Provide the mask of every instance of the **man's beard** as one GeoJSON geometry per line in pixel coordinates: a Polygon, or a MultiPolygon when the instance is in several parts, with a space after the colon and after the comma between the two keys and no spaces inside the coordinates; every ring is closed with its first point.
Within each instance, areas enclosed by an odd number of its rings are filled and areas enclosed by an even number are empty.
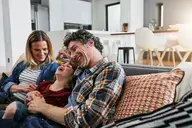
{"type": "Polygon", "coordinates": [[[82,63],[80,63],[79,67],[84,69],[88,68],[89,64],[89,61],[87,57],[85,57],[83,58],[84,62],[82,63]],[[85,58],[85,59],[84,60],[84,58],[85,58]]]}

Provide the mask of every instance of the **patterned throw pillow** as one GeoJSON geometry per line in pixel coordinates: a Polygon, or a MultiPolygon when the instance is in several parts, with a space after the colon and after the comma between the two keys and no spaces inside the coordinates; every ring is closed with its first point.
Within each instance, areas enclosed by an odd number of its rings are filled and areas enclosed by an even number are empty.
{"type": "Polygon", "coordinates": [[[150,112],[167,104],[171,104],[174,100],[176,87],[180,82],[182,79],[184,75],[184,71],[180,69],[176,69],[170,72],[160,73],[142,75],[132,76],[127,76],[126,79],[126,86],[123,94],[119,103],[117,107],[115,118],[115,120],[122,119],[126,117],[128,117],[139,114],[144,113],[150,112]]]}

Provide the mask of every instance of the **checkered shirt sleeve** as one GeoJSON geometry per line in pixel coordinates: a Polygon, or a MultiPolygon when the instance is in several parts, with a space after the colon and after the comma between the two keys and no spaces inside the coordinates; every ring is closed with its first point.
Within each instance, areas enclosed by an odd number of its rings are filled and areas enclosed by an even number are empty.
{"type": "Polygon", "coordinates": [[[91,127],[98,127],[101,123],[102,125],[105,121],[109,120],[109,115],[114,112],[114,108],[120,95],[122,90],[122,85],[123,87],[125,79],[125,75],[124,71],[120,65],[116,63],[113,63],[105,68],[94,78],[90,78],[90,82],[89,80],[86,82],[78,93],[77,103],[78,102],[82,103],[79,106],[71,107],[71,111],[68,112],[64,117],[64,121],[66,126],[71,128],[78,127],[82,127],[86,128],[91,127]],[[80,102],[83,101],[85,102],[80,102]]]}

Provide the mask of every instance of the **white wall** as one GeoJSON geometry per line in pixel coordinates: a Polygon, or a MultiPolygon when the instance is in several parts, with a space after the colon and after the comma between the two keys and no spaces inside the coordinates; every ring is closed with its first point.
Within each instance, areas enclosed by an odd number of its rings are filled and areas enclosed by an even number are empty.
{"type": "Polygon", "coordinates": [[[129,30],[127,31],[135,31],[136,28],[144,26],[143,25],[143,0],[92,0],[92,6],[93,28],[95,30],[101,30],[106,29],[106,11],[105,9],[107,4],[110,4],[120,2],[120,9],[121,7],[120,14],[121,12],[120,19],[120,30],[122,30],[122,24],[125,23],[129,23],[129,30]]]}
{"type": "Polygon", "coordinates": [[[89,2],[80,1],[76,0],[49,0],[49,4],[50,20],[50,31],[63,30],[64,28],[64,22],[76,23],[83,24],[92,24],[91,9],[91,3],[89,2]]]}
{"type": "Polygon", "coordinates": [[[21,54],[25,52],[25,47],[27,39],[27,38],[31,32],[31,17],[30,4],[30,0],[21,0],[19,1],[23,3],[21,4],[14,0],[11,0],[9,7],[10,9],[10,18],[11,32],[12,44],[12,48],[13,64],[14,64],[21,54]]]}
{"type": "Polygon", "coordinates": [[[164,23],[165,27],[166,27],[171,24],[175,24],[179,23],[183,24],[184,23],[192,23],[192,0],[167,0],[164,7],[164,23]]]}
{"type": "Polygon", "coordinates": [[[63,30],[64,26],[63,28],[63,0],[49,0],[49,10],[50,26],[50,31],[63,30]]]}
{"type": "Polygon", "coordinates": [[[122,0],[120,1],[121,11],[121,26],[123,23],[127,23],[129,24],[128,27],[128,32],[135,32],[136,29],[142,27],[143,27],[143,0],[122,0]]]}
{"type": "Polygon", "coordinates": [[[106,29],[106,18],[105,5],[115,3],[120,2],[120,0],[92,0],[92,8],[93,6],[92,11],[93,23],[92,21],[93,25],[92,23],[93,27],[92,25],[93,30],[101,30],[106,29]]]}
{"type": "Polygon", "coordinates": [[[164,28],[166,29],[170,24],[187,23],[191,23],[192,21],[192,0],[144,0],[144,26],[148,26],[150,20],[154,18],[157,19],[157,8],[156,3],[163,3],[164,7],[164,28]]]}
{"type": "Polygon", "coordinates": [[[64,0],[63,7],[63,21],[66,22],[74,23],[87,24],[92,24],[92,19],[91,14],[92,16],[91,10],[92,6],[91,8],[91,3],[89,2],[74,0],[64,0]]]}
{"type": "MultiPolygon", "coordinates": [[[[131,2],[130,0],[120,0],[120,10],[121,8],[120,12],[121,12],[120,18],[120,22],[121,24],[125,23],[129,23],[129,27],[130,25],[130,14],[131,16],[130,11],[130,7],[129,9],[131,2]]],[[[130,30],[129,28],[128,32],[130,30]]],[[[122,25],[121,28],[122,30],[122,25]]]]}
{"type": "Polygon", "coordinates": [[[9,71],[10,71],[13,65],[19,57],[19,56],[25,52],[25,47],[27,39],[27,38],[31,32],[31,15],[30,4],[30,0],[20,0],[20,2],[18,2],[14,0],[2,0],[3,14],[3,20],[4,32],[5,50],[5,55],[8,60],[9,57],[10,61],[11,62],[7,62],[6,60],[6,70],[9,71]],[[22,4],[19,3],[21,2],[22,4]]]}
{"type": "Polygon", "coordinates": [[[131,10],[130,8],[131,15],[129,25],[130,26],[129,30],[133,32],[135,32],[136,29],[142,27],[143,27],[143,7],[144,9],[143,5],[144,7],[143,2],[143,0],[131,0],[130,4],[131,4],[130,6],[131,10]]]}
{"type": "Polygon", "coordinates": [[[2,10],[3,12],[2,7],[2,0],[0,0],[0,72],[2,72],[6,70],[5,54],[5,46],[4,39],[3,24],[3,15],[2,10]]]}

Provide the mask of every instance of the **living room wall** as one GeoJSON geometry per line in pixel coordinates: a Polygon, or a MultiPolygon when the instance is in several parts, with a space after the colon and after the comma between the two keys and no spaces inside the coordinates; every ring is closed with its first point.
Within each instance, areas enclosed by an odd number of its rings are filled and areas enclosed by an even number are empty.
{"type": "Polygon", "coordinates": [[[64,29],[64,22],[74,23],[85,24],[92,24],[92,20],[91,13],[92,15],[91,8],[91,3],[89,2],[74,0],[49,0],[50,18],[50,29],[51,31],[62,30],[64,29]]]}
{"type": "Polygon", "coordinates": [[[5,57],[5,47],[4,40],[3,25],[3,20],[2,5],[2,0],[0,0],[0,72],[5,71],[6,67],[4,66],[6,66],[5,57]]]}
{"type": "Polygon", "coordinates": [[[153,19],[157,19],[157,8],[156,4],[159,3],[163,3],[164,9],[164,18],[163,23],[164,21],[164,27],[165,29],[168,28],[168,25],[175,24],[192,23],[192,0],[144,0],[144,26],[148,27],[149,22],[153,19]]]}
{"type": "Polygon", "coordinates": [[[91,9],[92,11],[91,7],[91,4],[92,3],[83,1],[75,0],[64,0],[63,14],[63,18],[64,22],[78,23],[81,24],[92,24],[91,9]]]}
{"type": "Polygon", "coordinates": [[[115,3],[120,2],[120,0],[92,0],[92,17],[93,23],[92,21],[93,29],[94,30],[102,30],[106,28],[106,16],[105,9],[105,5],[115,3]]]}

